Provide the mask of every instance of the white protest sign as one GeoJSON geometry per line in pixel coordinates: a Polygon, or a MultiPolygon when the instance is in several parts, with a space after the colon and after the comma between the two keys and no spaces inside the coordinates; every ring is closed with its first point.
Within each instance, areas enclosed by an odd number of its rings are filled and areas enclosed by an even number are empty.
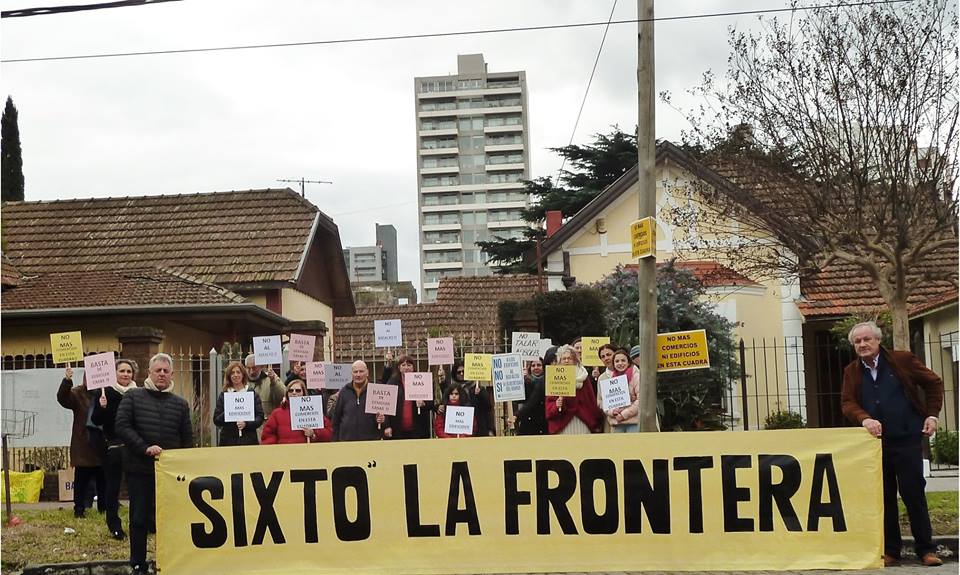
{"type": "Polygon", "coordinates": [[[617,408],[625,407],[631,404],[629,389],[629,383],[625,375],[622,375],[599,381],[602,400],[602,407],[604,411],[610,411],[617,408]]]}
{"type": "Polygon", "coordinates": [[[541,339],[539,333],[535,332],[512,332],[512,345],[511,349],[512,353],[520,355],[522,359],[527,360],[539,359],[541,356],[539,349],[541,339]]]}
{"type": "Polygon", "coordinates": [[[428,338],[427,342],[428,348],[428,365],[451,365],[454,361],[454,343],[452,337],[444,337],[442,338],[428,338]]]}
{"type": "Polygon", "coordinates": [[[251,421],[255,420],[254,395],[254,391],[244,391],[242,392],[228,392],[224,393],[224,420],[228,422],[251,421]]]}
{"type": "Polygon", "coordinates": [[[522,356],[518,353],[504,354],[494,355],[492,359],[492,382],[494,390],[495,401],[523,401],[525,397],[525,391],[522,362],[522,356]]]}
{"type": "Polygon", "coordinates": [[[448,405],[445,410],[444,432],[449,435],[473,435],[474,413],[474,407],[468,407],[448,405]]]}
{"type": "Polygon", "coordinates": [[[404,393],[404,397],[405,401],[415,401],[420,400],[425,401],[429,401],[433,400],[433,381],[431,372],[410,372],[403,375],[404,393]]]}
{"type": "Polygon", "coordinates": [[[551,338],[543,338],[545,339],[540,339],[538,347],[539,358],[543,358],[548,350],[553,346],[551,338]]]}
{"type": "Polygon", "coordinates": [[[402,345],[401,323],[401,319],[393,319],[389,320],[374,320],[375,347],[379,348],[390,347],[398,347],[402,345]]]}
{"type": "Polygon", "coordinates": [[[279,335],[271,336],[258,336],[253,338],[253,345],[256,364],[262,366],[282,363],[282,349],[279,335]]]}
{"type": "Polygon", "coordinates": [[[88,390],[93,390],[108,387],[116,383],[116,370],[114,354],[111,351],[84,357],[84,368],[86,379],[86,386],[88,390]]]}
{"type": "Polygon", "coordinates": [[[316,338],[316,336],[312,335],[291,334],[290,337],[288,352],[288,361],[298,361],[309,362],[313,361],[316,338]]]}
{"type": "Polygon", "coordinates": [[[289,397],[290,404],[291,426],[291,430],[310,429],[324,429],[323,410],[323,399],[321,395],[311,396],[289,397]]]}
{"type": "Polygon", "coordinates": [[[321,362],[308,362],[306,365],[306,372],[307,378],[306,382],[308,389],[324,389],[325,383],[325,363],[321,362]]]}
{"type": "Polygon", "coordinates": [[[365,407],[365,413],[372,414],[395,415],[398,397],[398,389],[395,385],[388,384],[369,383],[367,389],[365,407]]]}
{"type": "Polygon", "coordinates": [[[338,390],[344,386],[352,382],[352,364],[324,363],[324,388],[338,390]]]}

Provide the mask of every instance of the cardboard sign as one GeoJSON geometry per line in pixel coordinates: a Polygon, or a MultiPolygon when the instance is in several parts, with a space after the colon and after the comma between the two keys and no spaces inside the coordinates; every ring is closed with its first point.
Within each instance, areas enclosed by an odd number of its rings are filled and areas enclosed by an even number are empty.
{"type": "Polygon", "coordinates": [[[395,415],[398,398],[398,387],[388,384],[369,383],[366,392],[365,413],[372,414],[395,415]]]}
{"type": "Polygon", "coordinates": [[[630,398],[629,383],[625,375],[622,375],[599,381],[602,401],[602,409],[607,412],[617,408],[626,407],[632,403],[630,398]]]}
{"type": "Polygon", "coordinates": [[[323,408],[324,401],[322,395],[316,395],[312,396],[306,395],[307,396],[293,397],[289,398],[290,405],[291,425],[291,430],[312,429],[324,429],[323,408]]]}
{"type": "Polygon", "coordinates": [[[474,413],[474,407],[448,405],[445,410],[444,432],[449,435],[473,435],[474,413]]]}
{"type": "Polygon", "coordinates": [[[412,372],[403,374],[404,396],[406,401],[415,401],[419,400],[426,401],[433,401],[433,390],[434,392],[432,373],[428,372],[412,372]]]}
{"type": "Polygon", "coordinates": [[[316,336],[312,335],[291,334],[290,337],[288,352],[288,361],[295,361],[312,362],[314,358],[314,352],[315,348],[316,336]]]}
{"type": "Polygon", "coordinates": [[[226,422],[253,421],[255,418],[255,400],[253,391],[244,391],[242,392],[228,392],[224,393],[224,419],[226,422]]]}
{"type": "Polygon", "coordinates": [[[657,368],[658,372],[666,372],[691,369],[704,369],[710,367],[709,355],[705,329],[666,333],[657,335],[657,343],[658,351],[657,368]]]}
{"type": "Polygon", "coordinates": [[[647,217],[634,221],[631,225],[631,236],[632,258],[643,258],[655,255],[656,251],[656,225],[654,217],[647,217]]]}
{"type": "Polygon", "coordinates": [[[442,338],[428,338],[427,342],[428,348],[428,365],[432,366],[439,365],[451,365],[454,361],[454,344],[452,336],[442,338]]]}
{"type": "Polygon", "coordinates": [[[324,365],[324,383],[325,389],[339,390],[344,386],[352,382],[352,364],[339,364],[326,362],[324,365]]]}
{"type": "Polygon", "coordinates": [[[71,467],[72,468],[58,470],[58,501],[65,502],[73,501],[74,497],[74,486],[75,468],[71,467]]]}
{"type": "Polygon", "coordinates": [[[523,401],[525,397],[525,390],[523,373],[522,356],[518,353],[506,354],[492,355],[492,378],[495,401],[523,401]]]}
{"type": "Polygon", "coordinates": [[[75,331],[50,334],[51,349],[54,361],[57,364],[79,361],[83,359],[81,331],[75,331]]]}
{"type": "Polygon", "coordinates": [[[551,396],[564,396],[571,397],[576,395],[576,366],[567,365],[563,366],[557,365],[548,365],[546,368],[546,395],[551,396]]]}
{"type": "Polygon", "coordinates": [[[84,368],[87,390],[93,390],[108,387],[116,383],[116,368],[114,355],[111,351],[84,357],[84,368]]]}
{"type": "Polygon", "coordinates": [[[282,363],[282,348],[279,334],[271,336],[258,336],[253,338],[253,345],[256,364],[262,366],[282,363]]]}
{"type": "Polygon", "coordinates": [[[582,343],[582,352],[581,363],[586,366],[604,366],[603,362],[599,359],[599,348],[604,345],[610,343],[610,337],[583,337],[581,341],[582,343]]]}
{"type": "Polygon", "coordinates": [[[492,354],[483,354],[469,353],[465,355],[464,372],[464,379],[471,381],[491,381],[492,358],[492,354]]]}
{"type": "Polygon", "coordinates": [[[306,373],[307,377],[306,382],[308,389],[324,389],[325,383],[325,368],[326,364],[322,362],[308,362],[306,365],[306,373]]]}
{"type": "Polygon", "coordinates": [[[548,350],[553,346],[551,338],[545,338],[540,340],[538,347],[539,358],[543,358],[548,350]]]}
{"type": "Polygon", "coordinates": [[[390,347],[398,347],[402,345],[401,319],[393,319],[389,320],[374,320],[375,347],[379,348],[390,347]]]}
{"type": "Polygon", "coordinates": [[[542,357],[540,353],[540,334],[536,332],[512,332],[512,344],[511,349],[513,354],[519,354],[523,360],[533,360],[542,357]]]}

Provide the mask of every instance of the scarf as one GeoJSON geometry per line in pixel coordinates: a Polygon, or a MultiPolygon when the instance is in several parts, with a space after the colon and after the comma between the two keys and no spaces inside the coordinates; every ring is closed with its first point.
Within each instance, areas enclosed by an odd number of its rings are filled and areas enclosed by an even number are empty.
{"type": "Polygon", "coordinates": [[[576,373],[576,389],[580,390],[583,386],[584,382],[588,377],[588,373],[586,369],[582,364],[578,363],[576,373]]]}
{"type": "Polygon", "coordinates": [[[129,390],[138,387],[135,381],[131,379],[131,382],[129,386],[125,387],[116,382],[112,383],[112,388],[120,394],[121,396],[125,394],[125,392],[129,390]]]}
{"type": "MultiPolygon", "coordinates": [[[[155,391],[160,391],[155,385],[149,377],[144,381],[144,387],[150,390],[155,391]]],[[[171,380],[170,385],[161,392],[167,393],[171,392],[174,387],[174,382],[175,381],[171,380]]]]}

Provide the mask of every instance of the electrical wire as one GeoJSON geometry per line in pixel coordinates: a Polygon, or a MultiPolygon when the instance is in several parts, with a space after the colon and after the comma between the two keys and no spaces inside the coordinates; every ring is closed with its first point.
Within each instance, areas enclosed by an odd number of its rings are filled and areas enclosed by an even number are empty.
{"type": "Polygon", "coordinates": [[[678,21],[709,18],[805,11],[827,8],[847,8],[865,6],[895,4],[916,1],[914,0],[870,0],[856,3],[840,3],[767,9],[696,14],[660,17],[649,19],[630,19],[605,22],[590,22],[503,28],[445,32],[338,39],[215,47],[104,53],[24,58],[1,59],[0,63],[22,63],[127,57],[245,50],[358,43],[418,39],[505,33],[567,29],[625,24],[634,24],[651,21],[656,22],[678,21]]]}
{"type": "Polygon", "coordinates": [[[48,15],[115,8],[134,7],[181,0],[117,0],[117,1],[94,4],[72,5],[28,8],[8,10],[0,12],[0,17],[5,18],[38,16],[41,15],[48,15]]]}

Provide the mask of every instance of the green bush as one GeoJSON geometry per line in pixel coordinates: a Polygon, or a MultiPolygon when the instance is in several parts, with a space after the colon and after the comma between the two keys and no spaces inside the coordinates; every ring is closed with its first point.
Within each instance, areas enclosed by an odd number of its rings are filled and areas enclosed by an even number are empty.
{"type": "Polygon", "coordinates": [[[768,415],[765,420],[764,424],[764,428],[769,430],[774,429],[800,429],[805,427],[804,421],[801,415],[797,412],[789,411],[777,411],[768,415]]]}
{"type": "Polygon", "coordinates": [[[958,465],[958,432],[945,431],[939,431],[931,438],[930,443],[931,451],[935,462],[943,464],[958,465]]]}

